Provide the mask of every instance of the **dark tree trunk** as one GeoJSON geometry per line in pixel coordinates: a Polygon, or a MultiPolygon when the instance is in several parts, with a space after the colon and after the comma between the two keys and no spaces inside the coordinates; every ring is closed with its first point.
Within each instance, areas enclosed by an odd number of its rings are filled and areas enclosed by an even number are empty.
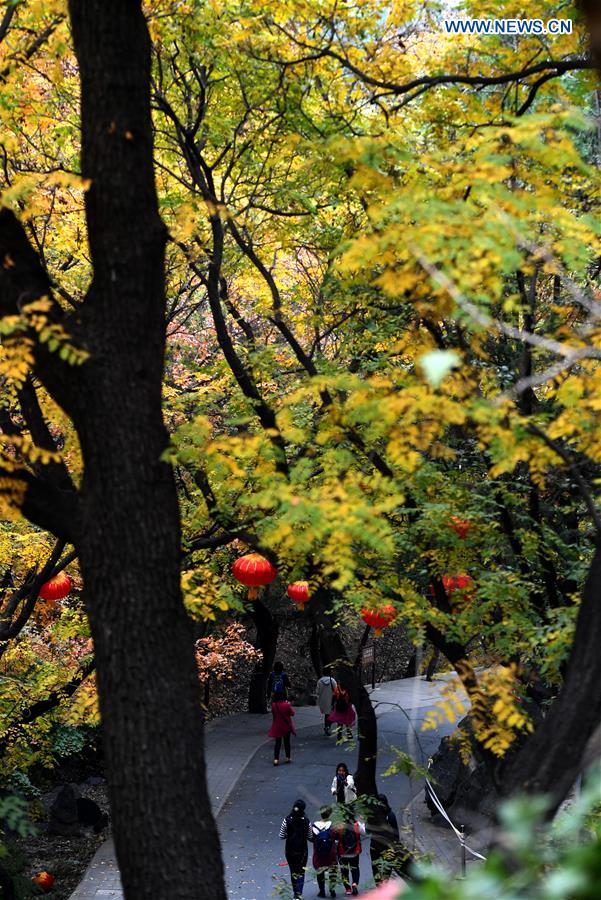
{"type": "Polygon", "coordinates": [[[309,650],[313,667],[318,680],[322,676],[324,671],[320,648],[319,630],[317,625],[313,622],[311,629],[309,640],[309,650]]]}
{"type": "Polygon", "coordinates": [[[405,669],[404,678],[410,678],[414,677],[418,674],[417,667],[417,651],[418,650],[414,649],[405,669]]]}
{"type": "Polygon", "coordinates": [[[256,628],[256,634],[255,647],[262,652],[262,659],[256,665],[252,674],[249,688],[248,707],[249,713],[264,714],[267,710],[266,698],[267,680],[272,668],[276,653],[279,628],[278,623],[269,610],[261,601],[257,600],[253,605],[252,618],[256,628]]]}
{"type": "Polygon", "coordinates": [[[585,586],[564,685],[558,698],[541,724],[511,761],[502,775],[501,790],[506,795],[523,792],[548,794],[552,801],[551,812],[561,803],[579,774],[587,744],[601,721],[601,589],[601,547],[597,547],[585,586]]]}
{"type": "Polygon", "coordinates": [[[4,900],[15,900],[15,892],[13,879],[9,872],[0,863],[0,897],[4,900]]]}
{"type": "Polygon", "coordinates": [[[601,9],[598,0],[577,0],[576,6],[584,15],[589,33],[591,49],[598,73],[601,75],[601,9]]]}
{"type": "MultiPolygon", "coordinates": [[[[23,510],[34,522],[77,546],[84,582],[84,598],[94,641],[99,695],[116,850],[127,900],[225,900],[220,849],[206,787],[199,681],[194,660],[192,627],[183,607],[179,579],[180,541],[178,502],[172,470],[161,458],[168,441],[160,407],[165,343],[164,227],[160,219],[154,182],[150,98],[150,42],[140,0],[70,0],[69,9],[81,80],[82,126],[82,175],[91,183],[85,201],[93,280],[83,304],[69,316],[54,302],[48,315],[51,322],[62,325],[75,344],[88,350],[89,358],[80,366],[69,365],[42,344],[36,346],[36,374],[74,422],[82,447],[84,473],[80,492],[60,491],[40,474],[17,473],[27,486],[23,510]]],[[[29,300],[53,296],[47,276],[16,218],[6,210],[0,212],[0,254],[9,253],[13,265],[0,270],[0,315],[14,314],[29,300]]]]}
{"type": "Polygon", "coordinates": [[[160,459],[168,440],[162,418],[161,395],[165,338],[164,227],[159,216],[154,180],[150,107],[150,42],[139,0],[70,0],[69,7],[81,79],[82,175],[92,181],[86,196],[86,213],[94,279],[80,316],[91,358],[81,392],[72,412],[81,443],[85,466],[81,497],[83,523],[78,547],[95,650],[115,844],[126,898],[138,900],[225,898],[220,848],[206,787],[199,683],[194,659],[192,630],[180,593],[180,532],[177,496],[172,469],[160,459]]]}
{"type": "Polygon", "coordinates": [[[334,663],[337,680],[348,692],[357,712],[358,742],[358,757],[355,778],[358,794],[368,796],[377,796],[376,771],[378,743],[377,720],[369,695],[361,680],[360,672],[349,660],[343,643],[337,632],[328,627],[323,627],[320,634],[321,644],[321,653],[324,664],[334,663]]]}

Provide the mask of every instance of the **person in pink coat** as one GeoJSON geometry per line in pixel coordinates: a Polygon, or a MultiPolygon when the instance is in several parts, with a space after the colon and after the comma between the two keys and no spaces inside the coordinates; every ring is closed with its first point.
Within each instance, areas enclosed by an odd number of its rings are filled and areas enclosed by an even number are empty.
{"type": "Polygon", "coordinates": [[[333,709],[328,718],[328,722],[337,724],[337,739],[341,741],[345,729],[347,738],[352,738],[352,727],[356,720],[356,714],[355,709],[351,702],[349,694],[345,689],[338,685],[333,694],[333,709]]]}
{"type": "Polygon", "coordinates": [[[290,742],[291,734],[296,734],[292,718],[296,714],[291,705],[286,699],[283,691],[277,691],[273,694],[272,711],[272,724],[267,736],[275,738],[274,755],[274,766],[278,766],[282,740],[283,739],[286,756],[286,763],[291,763],[291,753],[290,742]]]}

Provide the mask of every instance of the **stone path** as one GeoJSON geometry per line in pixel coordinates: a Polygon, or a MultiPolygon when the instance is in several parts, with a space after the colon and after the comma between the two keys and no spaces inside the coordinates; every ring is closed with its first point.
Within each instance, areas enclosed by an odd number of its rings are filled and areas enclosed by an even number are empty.
{"type": "MultiPolygon", "coordinates": [[[[272,715],[242,714],[212,721],[206,728],[206,756],[208,784],[214,813],[218,819],[225,859],[232,857],[233,849],[231,827],[228,823],[231,810],[239,805],[232,803],[226,811],[225,806],[245,771],[255,768],[254,757],[259,758],[262,746],[271,742],[266,738],[272,715]]],[[[421,677],[378,685],[372,694],[377,715],[384,718],[388,724],[384,730],[415,758],[423,762],[444,733],[452,729],[450,722],[446,729],[421,733],[418,725],[425,713],[440,697],[440,683],[426,681],[421,677]],[[403,740],[393,737],[397,732],[405,734],[403,740]]],[[[76,891],[71,896],[71,900],[122,900],[123,896],[112,840],[108,840],[99,848],[76,891]]],[[[310,764],[315,749],[323,748],[322,717],[317,707],[299,707],[296,712],[295,721],[300,743],[306,740],[310,764]],[[313,743],[314,738],[320,738],[319,743],[313,743]]],[[[438,839],[437,853],[457,862],[456,838],[439,829],[443,833],[438,839]]],[[[283,770],[292,771],[293,766],[276,770],[266,765],[271,755],[270,749],[258,763],[257,777],[263,778],[263,773],[269,771],[270,781],[283,770]]],[[[228,876],[228,889],[231,897],[250,900],[256,896],[252,891],[246,898],[239,885],[234,885],[228,876]]],[[[299,758],[294,785],[294,790],[301,790],[300,778],[302,771],[299,758]]],[[[255,802],[262,804],[261,796],[255,790],[255,802]]],[[[406,805],[411,799],[410,795],[401,798],[406,805]]],[[[286,806],[288,798],[282,797],[280,803],[286,806]]],[[[241,787],[249,787],[247,777],[241,787]]],[[[262,900],[269,895],[270,891],[261,895],[262,900]]],[[[414,782],[415,794],[420,785],[414,782]]],[[[393,794],[386,783],[386,792],[393,794]]],[[[425,843],[422,833],[419,843],[425,843]]],[[[382,761],[387,757],[383,751],[382,761]]],[[[268,837],[273,842],[273,834],[268,837]]]]}

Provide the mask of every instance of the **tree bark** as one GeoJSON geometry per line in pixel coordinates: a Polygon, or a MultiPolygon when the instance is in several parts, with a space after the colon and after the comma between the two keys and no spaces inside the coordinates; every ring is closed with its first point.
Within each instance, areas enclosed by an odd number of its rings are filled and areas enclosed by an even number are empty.
{"type": "Polygon", "coordinates": [[[253,605],[252,618],[256,628],[256,634],[255,647],[262,652],[262,658],[256,665],[251,676],[248,700],[248,713],[263,714],[267,712],[266,695],[267,681],[272,668],[276,653],[279,628],[278,623],[269,610],[261,601],[257,600],[253,605]]]}
{"type": "Polygon", "coordinates": [[[312,623],[309,639],[309,650],[312,663],[317,680],[324,674],[323,663],[321,656],[319,634],[319,630],[316,624],[312,623]]]}
{"type": "Polygon", "coordinates": [[[579,10],[583,13],[587,26],[589,32],[592,55],[599,74],[601,75],[601,8],[597,0],[577,0],[576,5],[579,10]]]}
{"type": "Polygon", "coordinates": [[[564,685],[558,698],[541,724],[511,761],[502,775],[501,790],[506,795],[518,793],[547,793],[551,798],[550,813],[558,807],[574,783],[580,771],[587,744],[601,721],[601,611],[601,546],[598,545],[585,586],[564,685]]]}
{"type": "Polygon", "coordinates": [[[79,318],[91,355],[82,389],[74,400],[72,414],[81,442],[85,466],[81,491],[82,529],[78,544],[86,604],[94,640],[115,844],[125,896],[137,900],[225,898],[220,848],[206,787],[200,689],[194,658],[192,628],[183,606],[180,588],[180,518],[173,472],[161,458],[167,442],[161,399],[165,338],[164,227],[159,215],[154,179],[150,100],[150,40],[139,0],[70,0],[69,7],[81,79],[82,173],[92,184],[86,195],[86,215],[94,278],[79,318]]]}

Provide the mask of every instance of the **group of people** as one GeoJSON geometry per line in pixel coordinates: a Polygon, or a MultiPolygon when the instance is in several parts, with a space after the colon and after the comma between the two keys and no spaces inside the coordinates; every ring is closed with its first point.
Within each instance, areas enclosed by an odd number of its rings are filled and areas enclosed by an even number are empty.
{"type": "MultiPolygon", "coordinates": [[[[376,883],[382,880],[385,868],[380,862],[383,855],[393,857],[395,848],[400,847],[398,823],[385,795],[379,794],[376,813],[370,816],[367,826],[352,812],[357,796],[354,780],[345,763],[339,763],[331,784],[332,804],[320,807],[319,819],[312,822],[306,817],[306,802],[299,798],[281,824],[280,837],[286,841],[285,854],[289,868],[294,898],[302,898],[310,844],[312,844],[312,865],[316,872],[320,897],[326,897],[326,883],[331,898],[336,897],[336,886],[340,876],[346,895],[357,895],[360,875],[359,861],[362,850],[362,838],[369,834],[372,868],[376,883]]],[[[295,712],[288,698],[290,681],[281,662],[276,661],[268,680],[267,693],[272,702],[272,723],[268,734],[275,739],[273,764],[278,767],[283,742],[286,763],[291,763],[291,736],[296,734],[293,721],[295,712]]],[[[328,672],[317,681],[317,701],[324,718],[324,733],[329,736],[333,725],[337,725],[337,739],[350,736],[357,716],[348,693],[328,672]]]]}
{"type": "MultiPolygon", "coordinates": [[[[293,719],[295,712],[288,698],[290,681],[281,661],[276,661],[267,683],[267,696],[271,698],[272,722],[268,735],[275,739],[273,766],[278,766],[283,741],[286,764],[291,763],[291,736],[296,734],[293,719]]],[[[326,674],[317,681],[317,701],[320,709],[324,716],[324,733],[329,736],[334,723],[337,727],[337,738],[341,741],[345,734],[347,738],[352,737],[352,728],[356,720],[356,713],[348,692],[331,675],[326,674]]]]}
{"type": "Polygon", "coordinates": [[[309,853],[309,842],[313,844],[312,864],[317,876],[319,897],[326,897],[326,880],[330,897],[335,898],[339,871],[346,895],[357,895],[359,890],[360,868],[360,855],[362,851],[362,837],[371,836],[370,855],[375,883],[381,882],[384,872],[380,862],[384,853],[392,851],[399,842],[399,832],[397,820],[385,795],[378,795],[380,809],[374,818],[375,824],[366,825],[352,814],[346,805],[356,799],[354,782],[345,763],[339,763],[332,784],[332,793],[339,804],[344,804],[335,823],[333,806],[329,805],[321,807],[319,819],[311,823],[305,813],[306,805],[303,799],[297,800],[288,816],[284,818],[280,830],[280,838],[286,840],[285,853],[289,868],[294,898],[301,898],[309,853]]]}
{"type": "Polygon", "coordinates": [[[337,736],[339,740],[343,737],[344,731],[349,739],[352,735],[352,728],[356,720],[356,713],[348,693],[329,673],[324,675],[317,681],[317,703],[324,716],[324,733],[330,736],[332,723],[337,725],[337,736]]]}

